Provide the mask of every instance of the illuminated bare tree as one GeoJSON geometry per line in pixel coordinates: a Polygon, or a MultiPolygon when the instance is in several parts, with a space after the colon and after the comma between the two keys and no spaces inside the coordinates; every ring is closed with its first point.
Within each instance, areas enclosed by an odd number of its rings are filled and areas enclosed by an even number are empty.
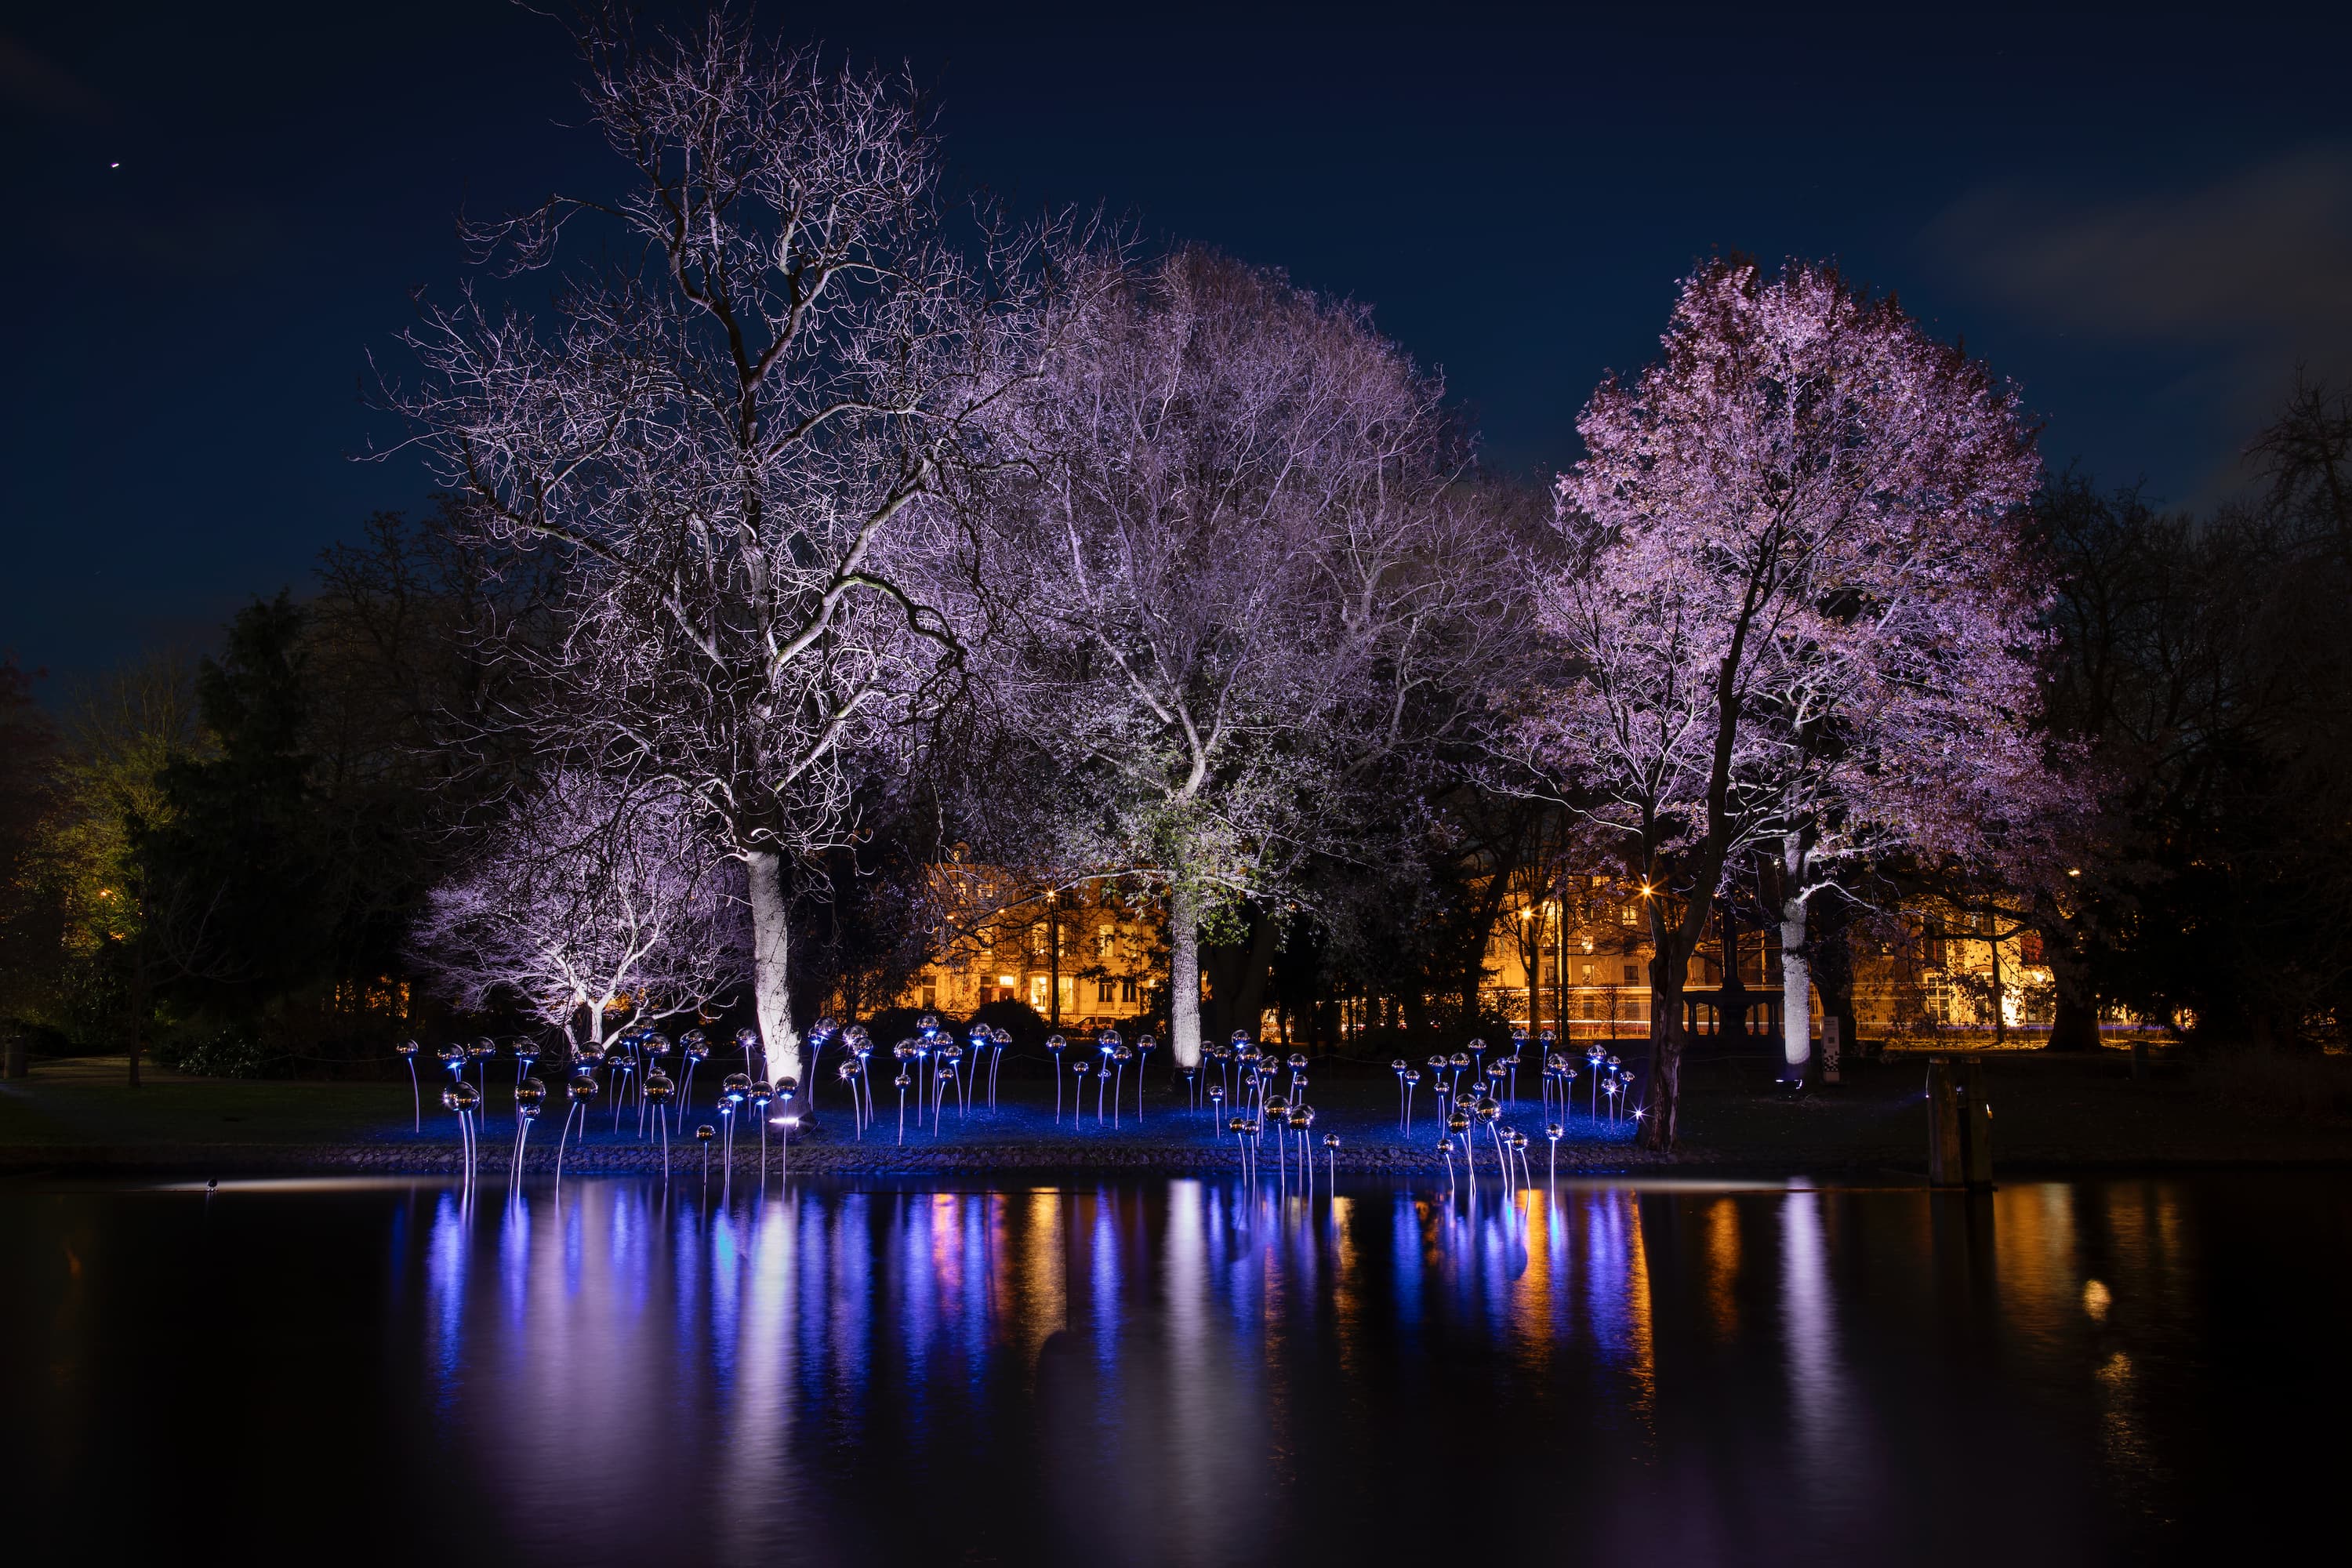
{"type": "Polygon", "coordinates": [[[1266,891],[1345,818],[1344,795],[1367,764],[1443,721],[1462,665],[1489,646],[1501,557],[1468,495],[1447,488],[1461,456],[1439,414],[1440,387],[1370,327],[1364,311],[1297,290],[1277,275],[1192,250],[1141,270],[1102,260],[1114,277],[1084,291],[1026,408],[1031,477],[1001,498],[981,575],[1006,590],[991,685],[1017,725],[1054,764],[1056,869],[1066,877],[1126,875],[1164,891],[1171,919],[1171,1042],[1180,1065],[1200,1058],[1200,927],[1218,909],[1266,891]]]}
{"type": "Polygon", "coordinates": [[[1634,383],[1604,382],[1579,421],[1590,455],[1559,484],[1565,564],[1547,575],[1539,619],[1564,659],[1558,684],[1533,704],[1520,734],[1526,756],[1642,883],[1654,949],[1648,1142],[1664,1149],[1675,1138],[1685,971],[1728,868],[1760,851],[1780,862],[1790,1062],[1809,1054],[1806,907],[1847,864],[1897,849],[1922,856],[1989,854],[2000,820],[2025,821],[2054,793],[2030,731],[2037,710],[2032,617],[2047,590],[2017,531],[2039,467],[2011,394],[1958,350],[1927,338],[1892,301],[1860,295],[1829,269],[1793,263],[1776,279],[1740,261],[1705,267],[1684,286],[1659,361],[1634,383]]]}
{"type": "Polygon", "coordinates": [[[601,1044],[607,1017],[623,1012],[640,1022],[700,1010],[744,981],[750,969],[749,922],[738,866],[715,856],[692,822],[693,803],[674,794],[642,798],[585,773],[559,773],[547,785],[509,807],[469,855],[464,870],[431,892],[413,936],[412,954],[434,985],[464,1009],[482,1012],[509,995],[577,1043],[601,1044]]]}
{"type": "Polygon", "coordinates": [[[700,803],[721,849],[744,862],[754,936],[754,998],[772,1071],[801,1071],[791,995],[793,902],[822,854],[853,838],[860,786],[906,768],[909,730],[961,660],[964,636],[929,584],[953,541],[951,500],[989,456],[991,413],[1034,360],[1032,285],[1040,247],[990,227],[955,244],[940,219],[939,149],[908,84],[768,47],[739,19],[715,15],[699,32],[640,38],[619,21],[593,20],[582,34],[591,119],[631,176],[617,198],[557,197],[475,235],[484,257],[522,272],[564,263],[542,319],[478,299],[428,307],[407,340],[425,368],[420,384],[388,395],[487,543],[561,560],[564,635],[536,658],[541,700],[516,717],[550,754],[584,754],[596,772],[669,782],[700,803]]]}

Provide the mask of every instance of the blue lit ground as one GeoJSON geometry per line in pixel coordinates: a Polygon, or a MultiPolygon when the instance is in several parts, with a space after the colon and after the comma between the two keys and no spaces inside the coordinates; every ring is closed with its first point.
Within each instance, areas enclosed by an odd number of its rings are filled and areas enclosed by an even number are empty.
{"type": "MultiPolygon", "coordinates": [[[[845,1173],[983,1173],[999,1169],[1192,1172],[1240,1168],[1244,1152],[1205,1096],[1189,1110],[1183,1085],[1155,1062],[1137,1116],[1137,1083],[1130,1073],[1118,1114],[1092,1080],[1066,1082],[1058,1121],[1043,1063],[1023,1073],[1009,1060],[999,1080],[998,1108],[991,1111],[982,1090],[961,1114],[951,1091],[935,1117],[922,1116],[910,1090],[902,1140],[896,1088],[877,1079],[874,1094],[875,1120],[859,1134],[845,1089],[827,1071],[817,1101],[818,1127],[793,1138],[796,1170],[845,1173]]],[[[1444,1171],[1434,1101],[1424,1087],[1415,1094],[1411,1134],[1400,1123],[1392,1074],[1326,1062],[1310,1073],[1307,1098],[1317,1115],[1307,1137],[1319,1170],[1334,1159],[1322,1140],[1334,1132],[1342,1140],[1336,1157],[1340,1171],[1444,1171]]],[[[1592,1116],[1581,1101],[1563,1121],[1559,1161],[1563,1170],[1617,1170],[1649,1163],[1634,1146],[1631,1121],[1592,1116]]],[[[615,1135],[607,1104],[579,1160],[585,1170],[640,1169],[661,1161],[658,1141],[640,1141],[626,1113],[615,1135]]],[[[1546,1126],[1553,1118],[1538,1097],[1534,1075],[1522,1074],[1520,1096],[1507,1107],[1501,1127],[1528,1134],[1531,1166],[1540,1174],[1548,1169],[1546,1126]]],[[[690,1134],[697,1123],[725,1124],[698,1082],[697,1100],[671,1149],[672,1162],[701,1159],[690,1134]]],[[[756,1157],[756,1129],[748,1123],[736,1130],[738,1163],[756,1157]]],[[[1255,1155],[1272,1172],[1278,1152],[1270,1123],[1255,1155]]],[[[1493,1143],[1482,1126],[1476,1138],[1482,1166],[1495,1159],[1493,1143]]],[[[545,1125],[532,1136],[553,1157],[545,1125]]],[[[494,1113],[489,1126],[510,1129],[512,1121],[494,1113]]],[[[1299,1139],[1291,1135],[1289,1157],[1295,1162],[1299,1139]]]]}
{"type": "MultiPolygon", "coordinates": [[[[369,1081],[295,1082],[192,1078],[150,1069],[143,1089],[124,1089],[122,1058],[42,1059],[26,1080],[0,1080],[0,1172],[150,1170],[200,1174],[449,1173],[457,1167],[456,1121],[438,1105],[439,1073],[425,1077],[422,1131],[413,1131],[405,1075],[369,1081]]],[[[2338,1109],[2276,1103],[2251,1091],[2245,1076],[2160,1058],[2154,1077],[2136,1082],[2121,1051],[2072,1058],[2025,1050],[1987,1059],[1997,1170],[2005,1175],[2228,1165],[2352,1163],[2352,1121],[2338,1109]]],[[[1675,1155],[1665,1161],[1633,1148],[1626,1125],[1571,1114],[1559,1152],[1563,1173],[1659,1169],[1749,1177],[1923,1172],[1926,1123],[1919,1058],[1893,1053],[1849,1067],[1843,1086],[1790,1099],[1776,1090],[1768,1056],[1688,1058],[1675,1155]]],[[[880,1123],[857,1141],[839,1081],[824,1072],[816,1130],[793,1141],[794,1170],[863,1176],[944,1174],[984,1178],[991,1171],[1175,1173],[1232,1169],[1240,1154],[1204,1114],[1189,1120],[1163,1060],[1154,1062],[1140,1127],[1130,1110],[1096,1125],[1090,1080],[1085,1117],[1055,1125],[1045,1063],[1006,1058],[999,1111],[945,1116],[939,1137],[913,1130],[897,1144],[895,1091],[878,1080],[880,1123]]],[[[1395,1084],[1384,1063],[1321,1059],[1310,1068],[1318,1158],[1324,1132],[1340,1133],[1342,1170],[1444,1178],[1431,1098],[1423,1085],[1410,1141],[1394,1125],[1395,1084]]],[[[600,1098],[584,1150],[574,1141],[567,1170],[657,1170],[659,1143],[636,1139],[634,1110],[614,1133],[609,1099],[600,1098]]],[[[510,1060],[491,1068],[481,1142],[483,1169],[500,1176],[513,1136],[510,1060]]],[[[1507,1123],[1529,1134],[1534,1173],[1544,1175],[1543,1111],[1525,1074],[1507,1123]]],[[[532,1173],[551,1171],[561,1108],[536,1127],[528,1148],[532,1173]]],[[[709,1074],[698,1074],[687,1126],[718,1121],[709,1074]]],[[[699,1163],[689,1135],[672,1150],[677,1162],[699,1163]]],[[[2352,1104],[2352,1088],[2340,1085],[2335,1104],[2352,1104]]]]}

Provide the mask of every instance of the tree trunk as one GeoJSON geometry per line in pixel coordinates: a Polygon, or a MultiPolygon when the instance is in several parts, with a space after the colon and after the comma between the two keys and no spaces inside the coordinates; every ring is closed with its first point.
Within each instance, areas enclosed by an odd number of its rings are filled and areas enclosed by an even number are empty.
{"type": "Polygon", "coordinates": [[[1987,917],[1990,921],[1988,931],[1990,958],[1991,990],[1996,1047],[2006,1046],[2007,1030],[2003,977],[1998,917],[1987,917]]]}
{"type": "Polygon", "coordinates": [[[1810,954],[1806,946],[1808,912],[1803,900],[1792,897],[1784,901],[1780,927],[1783,970],[1783,1078],[1800,1083],[1806,1078],[1811,1055],[1811,985],[1810,954]]]}
{"type": "Polygon", "coordinates": [[[1805,1079],[1811,1055],[1811,968],[1808,935],[1808,909],[1801,889],[1807,855],[1801,840],[1793,836],[1784,840],[1782,859],[1783,881],[1780,930],[1783,970],[1783,1079],[1800,1082],[1805,1079]]]}
{"type": "Polygon", "coordinates": [[[1717,900],[1718,935],[1721,956],[1721,978],[1718,994],[1718,1030],[1724,1040],[1718,1048],[1741,1049],[1750,1037],[1747,1017],[1747,989],[1740,970],[1740,931],[1732,900],[1727,894],[1717,900]]]}
{"type": "Polygon", "coordinates": [[[1170,1013],[1171,1045],[1177,1068],[1185,1069],[1197,1068],[1202,1058],[1200,953],[1200,898],[1197,891],[1180,883],[1171,891],[1170,916],[1171,983],[1170,1013]]]}
{"type": "Polygon", "coordinates": [[[1225,1027],[1246,1029],[1254,1040],[1260,1035],[1266,989],[1276,937],[1276,922],[1271,910],[1259,904],[1248,904],[1251,933],[1245,955],[1237,968],[1231,1005],[1222,1009],[1229,1020],[1225,1027]]]}
{"type": "Polygon", "coordinates": [[[2053,929],[2044,928],[2044,945],[2055,993],[2053,1026],[2044,1048],[2055,1052],[2089,1052],[2101,1047],[2096,1002],[2086,965],[2073,944],[2063,924],[2055,924],[2053,929]]]}
{"type": "Polygon", "coordinates": [[[754,1006],[765,1058],[762,1068],[771,1079],[791,1077],[799,1082],[787,1113],[805,1115],[814,1087],[813,1079],[803,1071],[800,1037],[793,1025],[789,987],[789,903],[783,889],[781,857],[772,851],[756,851],[747,856],[748,887],[752,920],[754,1006]]]}
{"type": "Polygon", "coordinates": [[[1808,910],[1809,965],[1812,984],[1819,994],[1824,1017],[1838,1017],[1843,1053],[1847,1060],[1858,1059],[1861,1054],[1857,1023],[1853,1009],[1851,947],[1849,935],[1850,906],[1839,898],[1817,916],[1808,910]]]}
{"type": "Polygon", "coordinates": [[[152,1016],[152,989],[149,968],[145,959],[147,912],[142,909],[142,925],[137,940],[131,991],[131,1016],[128,1054],[127,1087],[136,1089],[142,1087],[142,1058],[146,1047],[152,1016]]]}
{"type": "Polygon", "coordinates": [[[1688,957],[1675,958],[1669,950],[1674,945],[1655,924],[1656,948],[1651,965],[1653,1004],[1649,1035],[1651,1061],[1645,1095],[1647,1117],[1639,1137],[1643,1147],[1654,1152],[1671,1152],[1675,1139],[1679,1085],[1679,1068],[1684,1040],[1682,1021],[1685,970],[1688,957]]]}

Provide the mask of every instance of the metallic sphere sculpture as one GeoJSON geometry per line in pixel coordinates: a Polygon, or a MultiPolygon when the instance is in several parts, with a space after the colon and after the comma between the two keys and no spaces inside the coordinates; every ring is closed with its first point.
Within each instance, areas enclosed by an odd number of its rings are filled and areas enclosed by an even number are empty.
{"type": "Polygon", "coordinates": [[[667,1075],[657,1068],[649,1072],[644,1082],[643,1090],[648,1101],[657,1106],[667,1103],[676,1093],[676,1084],[667,1075]]]}
{"type": "Polygon", "coordinates": [[[583,1105],[592,1100],[598,1095],[598,1086],[596,1080],[592,1077],[582,1076],[572,1078],[568,1084],[567,1092],[573,1102],[583,1105]]]}
{"type": "Polygon", "coordinates": [[[516,1100],[519,1111],[525,1115],[537,1116],[547,1095],[547,1088],[542,1080],[534,1076],[526,1078],[516,1088],[516,1100]]]}
{"type": "Polygon", "coordinates": [[[480,1092],[471,1084],[461,1079],[444,1088],[442,1098],[446,1109],[460,1114],[470,1112],[479,1103],[480,1092]]]}

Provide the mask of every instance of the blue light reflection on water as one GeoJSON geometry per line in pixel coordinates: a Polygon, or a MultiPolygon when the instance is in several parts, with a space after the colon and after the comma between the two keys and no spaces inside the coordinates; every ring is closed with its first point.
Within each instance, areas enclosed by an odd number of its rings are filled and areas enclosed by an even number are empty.
{"type": "Polygon", "coordinates": [[[1465,1548],[1704,1563],[2161,1557],[2207,1531],[2284,1529],[2299,1500],[2263,1493],[2328,1453],[2277,1430],[2294,1410],[2352,1394],[2338,1325],[2347,1302],[2342,1179],[2019,1184],[1980,1200],[1897,1191],[1574,1189],[1479,1205],[1370,1186],[1285,1200],[1216,1180],[950,1192],[808,1187],[706,1205],[694,1187],[592,1179],[467,1205],[447,1190],[223,1194],[191,1222],[173,1198],[87,1194],[0,1204],[19,1289],[0,1303],[0,1364],[17,1407],[0,1421],[29,1486],[90,1510],[116,1448],[171,1456],[148,1483],[173,1531],[225,1509],[243,1530],[288,1530],[356,1482],[387,1508],[349,1555],[521,1563],[642,1559],[856,1561],[1274,1562],[1346,1552],[1374,1563],[1465,1548]],[[246,1481],[267,1486],[268,1510],[234,1503],[246,1481]]]}

